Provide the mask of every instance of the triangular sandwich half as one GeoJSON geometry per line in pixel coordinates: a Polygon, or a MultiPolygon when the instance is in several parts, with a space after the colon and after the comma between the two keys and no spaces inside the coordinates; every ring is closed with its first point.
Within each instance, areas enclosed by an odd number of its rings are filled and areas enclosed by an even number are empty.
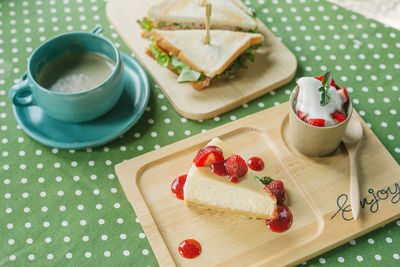
{"type": "MultiPolygon", "coordinates": [[[[210,25],[211,29],[222,29],[238,31],[257,31],[257,24],[255,14],[253,10],[247,7],[239,0],[209,0],[205,1],[199,0],[165,0],[159,4],[150,7],[148,11],[148,17],[146,17],[142,20],[138,21],[145,32],[149,32],[153,28],[166,30],[189,29],[204,29],[205,25],[205,7],[204,3],[208,3],[212,4],[212,14],[210,20],[210,25]]],[[[148,34],[144,33],[143,36],[148,37],[148,34]]]]}
{"type": "MultiPolygon", "coordinates": [[[[277,216],[277,208],[276,197],[263,187],[265,186],[255,178],[255,175],[250,169],[245,176],[241,177],[239,183],[233,183],[224,176],[214,174],[209,166],[201,167],[197,167],[193,163],[187,176],[184,188],[184,198],[185,204],[226,212],[231,214],[253,218],[264,219],[275,219],[277,216]]],[[[223,141],[218,138],[214,138],[205,146],[215,146],[221,149],[225,158],[234,154],[228,146],[223,141]]]]}
{"type": "Polygon", "coordinates": [[[208,86],[212,80],[229,80],[233,78],[234,74],[238,69],[246,67],[246,62],[254,60],[254,51],[264,39],[263,35],[243,32],[237,32],[225,30],[210,30],[210,44],[204,44],[203,41],[206,34],[206,30],[178,30],[174,31],[158,30],[153,29],[151,32],[153,42],[146,52],[148,54],[155,58],[159,64],[170,69],[179,75],[177,82],[191,82],[194,89],[202,89],[208,86]]]}

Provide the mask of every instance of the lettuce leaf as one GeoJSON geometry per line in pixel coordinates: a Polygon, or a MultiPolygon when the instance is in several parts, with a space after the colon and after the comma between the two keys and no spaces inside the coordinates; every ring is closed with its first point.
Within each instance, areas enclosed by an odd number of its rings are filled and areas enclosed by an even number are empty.
{"type": "Polygon", "coordinates": [[[177,80],[179,82],[198,81],[202,79],[202,73],[199,72],[192,69],[188,67],[187,68],[183,68],[182,71],[179,76],[177,80]]]}
{"type": "Polygon", "coordinates": [[[180,75],[179,76],[177,80],[179,82],[201,81],[205,76],[200,72],[196,71],[192,69],[183,62],[176,58],[177,57],[170,56],[155,45],[154,39],[152,39],[153,42],[149,47],[155,58],[158,64],[159,64],[164,67],[170,67],[177,70],[180,75]]]}
{"type": "Polygon", "coordinates": [[[151,43],[149,47],[151,52],[152,52],[158,64],[164,67],[168,67],[169,65],[170,60],[170,56],[164,52],[155,45],[155,43],[151,43]]]}
{"type": "Polygon", "coordinates": [[[152,22],[149,18],[145,17],[141,20],[137,20],[137,22],[143,30],[148,31],[146,32],[150,32],[153,28],[152,22]]]}

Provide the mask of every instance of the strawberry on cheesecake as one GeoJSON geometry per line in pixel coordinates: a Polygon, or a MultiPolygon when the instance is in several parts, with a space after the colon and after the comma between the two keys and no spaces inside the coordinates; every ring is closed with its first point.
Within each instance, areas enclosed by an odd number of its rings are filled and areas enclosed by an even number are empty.
{"type": "Polygon", "coordinates": [[[278,217],[277,208],[277,199],[262,182],[262,179],[257,179],[253,171],[248,169],[246,162],[238,155],[233,153],[225,143],[218,138],[214,138],[203,148],[198,153],[195,158],[187,176],[183,190],[185,204],[221,211],[233,214],[252,218],[267,219],[274,219],[278,217]]]}

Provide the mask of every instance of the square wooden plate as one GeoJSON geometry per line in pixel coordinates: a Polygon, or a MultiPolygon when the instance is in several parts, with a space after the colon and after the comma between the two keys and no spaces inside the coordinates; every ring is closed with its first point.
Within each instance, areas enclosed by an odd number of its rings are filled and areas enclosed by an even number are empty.
{"type": "Polygon", "coordinates": [[[297,66],[296,58],[286,46],[274,36],[271,32],[261,21],[257,19],[259,32],[265,36],[264,44],[258,49],[254,62],[246,69],[242,71],[231,81],[212,83],[210,87],[200,91],[193,89],[189,83],[177,83],[177,75],[160,65],[152,58],[145,54],[145,48],[149,46],[150,41],[141,37],[141,29],[136,21],[146,16],[149,6],[159,1],[127,0],[110,0],[107,5],[106,10],[108,18],[129,48],[134,52],[137,58],[152,76],[178,113],[190,119],[207,119],[219,115],[271,91],[287,83],[294,77],[297,66]]]}
{"type": "Polygon", "coordinates": [[[125,194],[134,208],[148,239],[161,266],[212,266],[216,265],[231,266],[245,266],[254,265],[277,266],[297,264],[351,240],[400,217],[400,167],[354,110],[354,115],[361,121],[364,129],[364,139],[359,154],[360,178],[360,188],[362,207],[359,220],[353,221],[348,197],[349,187],[349,161],[346,149],[342,145],[330,156],[316,158],[303,156],[296,152],[290,143],[288,124],[288,102],[279,106],[268,109],[138,157],[116,165],[116,172],[125,194]],[[246,159],[252,156],[264,158],[265,168],[259,173],[284,181],[288,199],[286,203],[293,213],[293,223],[291,228],[283,233],[273,233],[267,229],[263,220],[253,220],[234,216],[214,211],[187,206],[171,194],[170,187],[173,180],[180,175],[187,173],[198,150],[217,135],[237,153],[246,159]],[[201,243],[203,250],[199,257],[189,260],[180,256],[177,250],[179,242],[192,237],[201,243]]]}

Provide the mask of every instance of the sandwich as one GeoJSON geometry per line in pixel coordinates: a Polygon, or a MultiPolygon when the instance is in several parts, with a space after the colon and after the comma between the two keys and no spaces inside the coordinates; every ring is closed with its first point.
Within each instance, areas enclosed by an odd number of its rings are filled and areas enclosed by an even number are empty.
{"type": "Polygon", "coordinates": [[[238,32],[226,30],[210,30],[210,44],[204,44],[203,41],[206,34],[206,30],[177,30],[173,31],[165,30],[151,29],[151,45],[146,49],[146,53],[154,58],[160,65],[169,69],[179,75],[177,81],[181,83],[190,82],[193,88],[200,90],[210,85],[211,81],[222,80],[228,80],[232,79],[237,71],[242,68],[246,68],[247,62],[252,62],[255,56],[254,52],[264,40],[264,36],[258,33],[238,32]]]}
{"type": "Polygon", "coordinates": [[[150,7],[148,11],[149,16],[137,21],[143,30],[142,37],[148,38],[152,29],[172,30],[189,29],[204,29],[204,24],[205,2],[212,4],[213,10],[213,14],[210,23],[210,29],[220,29],[238,31],[257,32],[257,24],[254,10],[247,7],[239,0],[165,0],[161,3],[150,7]]]}

